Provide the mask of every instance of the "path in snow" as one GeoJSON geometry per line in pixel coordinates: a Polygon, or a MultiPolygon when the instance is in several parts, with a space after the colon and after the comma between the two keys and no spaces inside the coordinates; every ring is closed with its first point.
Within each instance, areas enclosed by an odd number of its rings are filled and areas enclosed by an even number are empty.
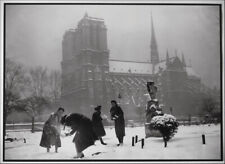
{"type": "MultiPolygon", "coordinates": [[[[220,125],[210,125],[212,126],[204,125],[194,125],[190,126],[182,126],[178,127],[178,132],[168,143],[168,147],[164,148],[164,144],[162,138],[153,137],[145,139],[145,145],[143,149],[141,149],[141,142],[137,143],[133,148],[131,144],[132,140],[132,136],[138,135],[139,139],[145,138],[144,127],[126,127],[126,135],[124,139],[124,145],[120,147],[115,146],[118,142],[115,133],[114,128],[106,127],[106,136],[103,137],[103,139],[108,145],[101,145],[99,141],[96,141],[95,145],[88,148],[84,151],[85,159],[148,159],[146,160],[157,159],[161,160],[165,159],[220,159],[221,150],[220,149],[221,145],[220,140],[220,125]],[[206,143],[204,146],[202,143],[202,137],[203,132],[206,137],[206,143]]],[[[45,148],[39,146],[42,132],[38,132],[32,133],[28,131],[22,132],[9,132],[10,137],[26,138],[27,143],[23,143],[23,141],[5,142],[5,159],[25,160],[28,159],[32,160],[45,159],[52,159],[71,160],[76,155],[75,146],[72,142],[73,136],[61,137],[62,145],[59,149],[59,153],[54,153],[54,148],[52,148],[50,153],[47,153],[45,148]]]]}

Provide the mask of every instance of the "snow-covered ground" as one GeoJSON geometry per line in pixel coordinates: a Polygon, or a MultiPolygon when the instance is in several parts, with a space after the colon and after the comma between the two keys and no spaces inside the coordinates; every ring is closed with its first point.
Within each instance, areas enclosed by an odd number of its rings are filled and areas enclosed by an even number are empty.
{"type": "MultiPolygon", "coordinates": [[[[85,159],[111,159],[109,160],[118,159],[143,159],[147,160],[180,159],[180,160],[185,159],[195,160],[196,159],[212,159],[216,160],[221,158],[221,150],[220,125],[194,125],[190,126],[179,126],[178,131],[172,139],[168,143],[167,147],[164,149],[164,144],[162,138],[152,137],[145,139],[145,144],[143,150],[141,147],[141,142],[137,143],[133,148],[132,145],[132,136],[138,135],[139,139],[146,137],[144,127],[126,127],[126,135],[124,139],[124,145],[120,147],[115,146],[118,142],[116,137],[115,132],[113,127],[105,127],[106,132],[106,136],[103,137],[103,139],[108,145],[101,145],[99,141],[96,141],[95,145],[88,148],[84,151],[85,159]],[[205,134],[206,142],[204,146],[202,143],[202,136],[203,132],[205,134]]],[[[50,153],[47,153],[45,148],[39,146],[40,141],[42,132],[38,132],[32,133],[28,131],[18,132],[9,132],[9,136],[13,137],[22,138],[26,138],[26,143],[23,143],[23,140],[19,141],[9,142],[5,142],[5,159],[8,160],[12,159],[16,160],[20,160],[57,159],[65,160],[72,159],[76,155],[75,146],[72,142],[73,136],[65,137],[61,136],[62,145],[58,153],[54,153],[54,146],[50,151],[50,153]]]]}

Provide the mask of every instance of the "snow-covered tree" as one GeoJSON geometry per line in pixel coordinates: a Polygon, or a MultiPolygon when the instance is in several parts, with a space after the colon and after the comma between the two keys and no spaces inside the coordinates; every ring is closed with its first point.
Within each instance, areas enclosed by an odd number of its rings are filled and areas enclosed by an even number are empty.
{"type": "Polygon", "coordinates": [[[167,114],[163,114],[165,115],[161,115],[155,116],[153,117],[150,123],[150,126],[154,129],[159,130],[162,135],[165,142],[165,143],[171,139],[177,131],[178,125],[178,123],[176,119],[173,115],[167,114]]]}

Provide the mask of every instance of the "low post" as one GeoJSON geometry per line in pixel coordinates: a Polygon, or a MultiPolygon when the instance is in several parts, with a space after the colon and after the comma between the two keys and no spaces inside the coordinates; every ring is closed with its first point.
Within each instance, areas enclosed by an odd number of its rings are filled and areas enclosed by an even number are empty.
{"type": "Polygon", "coordinates": [[[190,127],[191,124],[191,115],[189,115],[188,118],[188,123],[190,127]]]}
{"type": "Polygon", "coordinates": [[[34,116],[32,116],[32,123],[31,132],[34,133],[34,116]]]}
{"type": "Polygon", "coordinates": [[[164,143],[164,147],[167,147],[167,141],[165,137],[163,137],[164,143]]]}
{"type": "Polygon", "coordinates": [[[134,137],[132,137],[132,146],[134,146],[134,137]]]}
{"type": "Polygon", "coordinates": [[[206,144],[205,141],[205,136],[206,135],[202,134],[202,143],[205,144],[206,144]]]}
{"type": "Polygon", "coordinates": [[[144,138],[142,138],[141,142],[141,146],[143,150],[144,144],[144,138]]]}
{"type": "Polygon", "coordinates": [[[136,134],[135,139],[135,143],[139,142],[138,141],[138,136],[136,134]]]}

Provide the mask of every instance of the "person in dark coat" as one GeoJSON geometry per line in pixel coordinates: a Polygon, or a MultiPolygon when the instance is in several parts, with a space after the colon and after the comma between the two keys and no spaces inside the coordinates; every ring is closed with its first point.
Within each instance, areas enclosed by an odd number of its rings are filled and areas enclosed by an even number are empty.
{"type": "Polygon", "coordinates": [[[60,107],[54,114],[53,112],[45,123],[43,128],[42,137],[40,142],[40,146],[43,147],[47,148],[47,152],[49,152],[52,145],[55,145],[55,150],[56,154],[58,151],[58,147],[61,147],[60,132],[60,120],[64,111],[64,109],[60,107]]]}
{"type": "Polygon", "coordinates": [[[73,135],[76,131],[75,137],[74,135],[73,141],[75,144],[77,155],[73,157],[75,158],[80,158],[84,157],[84,155],[82,151],[86,149],[88,147],[92,145],[94,145],[95,141],[98,139],[93,129],[92,122],[89,118],[81,114],[75,113],[71,113],[73,114],[63,116],[61,120],[61,122],[63,125],[71,127],[72,131],[70,133],[66,133],[66,137],[67,136],[73,135]]]}
{"type": "Polygon", "coordinates": [[[98,137],[102,145],[108,145],[103,141],[102,137],[106,135],[102,121],[101,114],[101,106],[97,106],[96,108],[95,106],[95,111],[92,116],[92,118],[93,128],[95,133],[98,137]]]}
{"type": "Polygon", "coordinates": [[[115,121],[115,132],[117,137],[119,141],[119,144],[117,146],[123,145],[123,139],[125,135],[125,126],[124,115],[122,110],[120,106],[118,106],[117,102],[114,100],[112,100],[111,103],[112,106],[110,110],[111,119],[115,121]]]}

